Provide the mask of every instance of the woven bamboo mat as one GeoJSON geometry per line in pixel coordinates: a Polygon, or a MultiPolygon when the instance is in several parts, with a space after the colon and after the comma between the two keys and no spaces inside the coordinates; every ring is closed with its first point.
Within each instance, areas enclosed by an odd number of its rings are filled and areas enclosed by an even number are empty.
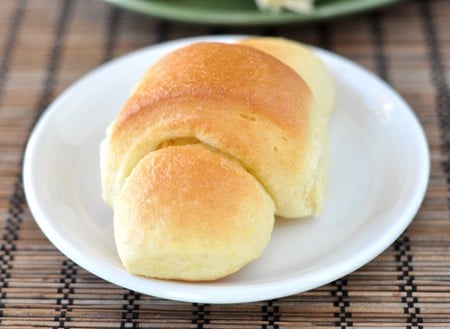
{"type": "Polygon", "coordinates": [[[7,328],[321,328],[450,328],[450,103],[449,96],[450,62],[450,0],[409,0],[378,11],[320,24],[261,27],[233,27],[192,25],[162,21],[114,8],[98,0],[1,0],[0,7],[0,326],[7,328]],[[426,130],[431,152],[431,178],[425,201],[410,227],[392,246],[370,263],[348,276],[312,291],[275,300],[244,304],[214,305],[175,302],[144,295],[115,286],[92,275],[64,256],[47,240],[35,223],[24,198],[21,176],[23,151],[33,125],[50,102],[63,90],[83,75],[104,62],[129,51],[163,41],[193,36],[218,33],[280,35],[328,49],[351,59],[387,80],[411,105],[426,130]]]}

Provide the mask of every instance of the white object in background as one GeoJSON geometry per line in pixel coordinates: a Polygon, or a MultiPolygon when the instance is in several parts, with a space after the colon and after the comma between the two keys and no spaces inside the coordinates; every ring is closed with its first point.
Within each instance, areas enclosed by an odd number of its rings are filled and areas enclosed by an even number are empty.
{"type": "Polygon", "coordinates": [[[268,10],[274,12],[278,12],[283,8],[294,12],[301,13],[307,13],[312,11],[314,7],[315,0],[255,0],[259,8],[263,10],[268,10]]]}

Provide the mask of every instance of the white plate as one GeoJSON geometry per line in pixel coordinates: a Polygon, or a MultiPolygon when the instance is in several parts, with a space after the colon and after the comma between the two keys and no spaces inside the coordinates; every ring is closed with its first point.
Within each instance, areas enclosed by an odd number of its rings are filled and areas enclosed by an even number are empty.
{"type": "Polygon", "coordinates": [[[429,176],[429,155],[426,140],[421,127],[410,108],[389,86],[367,71],[347,60],[328,52],[315,49],[332,71],[337,83],[337,103],[330,124],[330,133],[332,158],[327,206],[322,216],[314,219],[294,220],[278,220],[269,245],[263,256],[237,273],[220,281],[205,283],[174,282],[137,277],[126,272],[116,254],[112,228],[112,211],[102,202],[99,173],[99,143],[104,136],[105,128],[114,117],[129,94],[132,87],[142,74],[157,58],[178,47],[200,40],[233,41],[238,36],[214,36],[181,40],[149,47],[121,57],[100,67],[77,82],[56,99],[43,115],[33,132],[26,150],[24,165],[24,187],[31,210],[41,229],[55,246],[76,263],[99,277],[116,284],[142,293],[174,300],[210,303],[234,303],[269,299],[306,291],[333,281],[361,267],[386,249],[406,228],[416,213],[424,196],[429,176]]]}

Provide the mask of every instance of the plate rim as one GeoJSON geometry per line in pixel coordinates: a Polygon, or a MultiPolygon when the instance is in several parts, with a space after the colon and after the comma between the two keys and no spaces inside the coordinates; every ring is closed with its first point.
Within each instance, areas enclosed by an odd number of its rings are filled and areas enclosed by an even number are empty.
{"type": "Polygon", "coordinates": [[[360,261],[338,267],[332,263],[321,269],[333,269],[318,279],[314,277],[318,273],[308,273],[310,282],[303,285],[301,289],[293,289],[291,285],[298,286],[298,276],[293,274],[283,281],[267,282],[263,286],[269,285],[271,289],[270,293],[259,283],[246,283],[245,286],[253,292],[244,296],[231,296],[222,292],[230,291],[230,287],[205,284],[202,289],[203,293],[192,293],[188,287],[169,281],[151,279],[132,276],[135,280],[130,283],[116,280],[105,274],[102,270],[108,267],[97,258],[96,262],[97,270],[92,271],[91,260],[86,260],[86,255],[72,245],[68,245],[51,224],[51,220],[46,217],[44,210],[37,200],[37,195],[33,192],[35,188],[32,183],[32,166],[34,154],[38,145],[39,137],[45,127],[45,123],[51,119],[52,114],[60,109],[59,105],[84,81],[89,79],[93,74],[101,74],[101,70],[106,70],[116,62],[145,51],[156,50],[160,48],[175,47],[194,42],[209,40],[222,41],[229,41],[249,36],[239,35],[226,35],[224,36],[205,36],[175,40],[153,45],[130,52],[99,66],[74,82],[56,98],[46,109],[33,128],[25,150],[22,175],[24,190],[29,207],[34,219],[46,237],[56,246],[58,250],[94,275],[119,286],[131,289],[144,294],[177,301],[209,303],[236,303],[251,302],[282,297],[306,291],[328,283],[352,272],[371,261],[393,243],[409,225],[423,202],[428,184],[430,172],[430,155],[426,136],[422,126],[416,114],[401,96],[390,86],[384,81],[360,65],[337,54],[321,49],[312,47],[317,51],[361,70],[392,93],[403,106],[407,114],[411,116],[415,126],[415,132],[421,141],[420,149],[423,156],[423,170],[420,174],[420,183],[414,186],[416,190],[408,207],[402,210],[402,221],[397,221],[395,227],[391,227],[388,239],[378,239],[375,247],[359,250],[353,258],[360,261]],[[142,288],[138,283],[143,281],[152,282],[151,287],[164,286],[176,287],[179,291],[167,290],[150,291],[142,288]],[[213,290],[212,294],[204,293],[213,290]]]}
{"type": "Polygon", "coordinates": [[[264,12],[257,9],[253,11],[244,12],[240,11],[234,11],[227,13],[218,11],[203,10],[198,6],[192,11],[187,10],[186,5],[172,4],[170,2],[154,2],[147,0],[102,0],[111,5],[137,13],[163,19],[188,23],[201,24],[252,25],[267,25],[315,22],[354,14],[361,13],[395,4],[405,0],[349,0],[335,4],[328,4],[318,8],[311,13],[304,14],[284,11],[275,15],[270,13],[264,12]]]}

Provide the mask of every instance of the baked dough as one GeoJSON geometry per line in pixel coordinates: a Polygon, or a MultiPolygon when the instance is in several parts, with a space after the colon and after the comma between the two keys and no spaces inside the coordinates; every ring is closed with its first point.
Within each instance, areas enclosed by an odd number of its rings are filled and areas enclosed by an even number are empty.
{"type": "Polygon", "coordinates": [[[202,144],[166,147],[146,155],[133,170],[119,194],[114,211],[114,230],[118,253],[126,269],[132,273],[166,279],[201,280],[211,280],[225,276],[236,271],[262,254],[269,240],[272,231],[274,219],[274,204],[270,197],[253,176],[246,172],[237,161],[202,144]]]}
{"type": "Polygon", "coordinates": [[[209,42],[192,44],[164,56],[146,72],[109,128],[101,147],[101,164],[103,195],[106,202],[114,208],[114,228],[118,254],[127,270],[133,273],[151,277],[186,280],[212,280],[231,274],[262,254],[270,238],[274,221],[274,214],[286,217],[303,217],[319,214],[323,206],[326,192],[327,146],[326,126],[331,109],[333,93],[331,76],[313,52],[298,44],[284,39],[268,38],[255,38],[232,44],[209,42]]]}

